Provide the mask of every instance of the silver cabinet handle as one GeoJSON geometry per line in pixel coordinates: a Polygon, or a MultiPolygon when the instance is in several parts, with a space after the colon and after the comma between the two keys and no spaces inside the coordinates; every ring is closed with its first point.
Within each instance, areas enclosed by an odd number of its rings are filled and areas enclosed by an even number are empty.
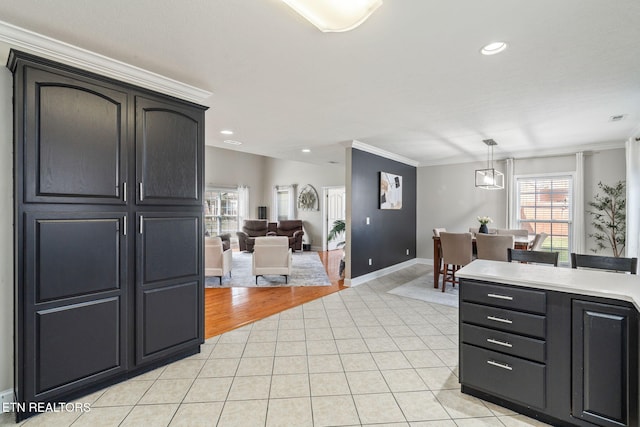
{"type": "Polygon", "coordinates": [[[506,300],[511,301],[513,300],[513,297],[510,296],[497,294],[490,293],[486,295],[491,298],[506,300]]]}
{"type": "Polygon", "coordinates": [[[142,214],[139,218],[139,233],[142,234],[143,234],[143,222],[144,220],[142,214]]]}
{"type": "Polygon", "coordinates": [[[127,183],[125,182],[123,182],[123,202],[127,203],[127,183]]]}
{"type": "Polygon", "coordinates": [[[512,371],[513,369],[510,365],[493,361],[494,360],[489,360],[486,362],[490,365],[501,368],[507,370],[512,371]]]}
{"type": "Polygon", "coordinates": [[[490,320],[502,323],[511,324],[513,323],[513,321],[508,319],[505,319],[493,316],[487,316],[487,319],[490,320]]]}
{"type": "Polygon", "coordinates": [[[141,201],[144,200],[144,193],[143,182],[140,182],[139,185],[139,197],[141,201]]]}
{"type": "Polygon", "coordinates": [[[127,218],[125,215],[123,218],[123,235],[126,236],[127,234],[127,218]]]}
{"type": "Polygon", "coordinates": [[[511,343],[503,341],[495,340],[497,339],[488,338],[486,341],[490,343],[506,347],[511,348],[514,346],[511,343]]]}

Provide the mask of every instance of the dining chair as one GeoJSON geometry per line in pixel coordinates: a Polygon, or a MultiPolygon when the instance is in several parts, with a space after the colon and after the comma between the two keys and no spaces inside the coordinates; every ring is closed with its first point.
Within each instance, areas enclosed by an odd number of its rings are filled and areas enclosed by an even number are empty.
{"type": "Polygon", "coordinates": [[[551,264],[556,267],[558,264],[559,252],[536,251],[528,250],[521,250],[508,248],[507,251],[508,257],[507,262],[517,261],[524,263],[547,264],[551,264]]]}
{"type": "Polygon", "coordinates": [[[446,283],[448,282],[455,286],[456,280],[455,273],[463,266],[469,264],[472,260],[472,233],[460,233],[440,232],[440,240],[442,251],[442,257],[444,265],[443,269],[442,292],[445,292],[446,283]]]}
{"type": "Polygon", "coordinates": [[[540,233],[536,234],[531,244],[530,249],[532,251],[537,251],[541,250],[543,244],[546,239],[546,238],[550,235],[544,232],[540,233]]]}
{"type": "Polygon", "coordinates": [[[513,234],[497,235],[491,235],[478,233],[476,236],[477,258],[486,260],[507,261],[508,257],[507,249],[514,249],[515,237],[513,234]]]}
{"type": "Polygon", "coordinates": [[[637,274],[637,258],[629,258],[606,256],[589,255],[581,254],[571,253],[571,266],[575,269],[579,267],[598,269],[622,272],[628,272],[632,274],[637,274]]]}
{"type": "MultiPolygon", "coordinates": [[[[442,254],[441,245],[438,246],[439,254],[440,264],[437,268],[441,269],[440,270],[439,274],[444,274],[442,260],[442,254]]],[[[433,228],[433,232],[434,236],[439,238],[441,232],[446,232],[446,228],[433,228]]]]}
{"type": "MultiPolygon", "coordinates": [[[[469,227],[469,232],[475,235],[476,234],[479,232],[479,227],[469,227]]],[[[497,234],[497,229],[495,228],[488,228],[488,233],[486,234],[497,234]]]]}
{"type": "Polygon", "coordinates": [[[433,228],[433,235],[436,237],[440,237],[440,233],[442,232],[446,232],[446,228],[433,228]]]}
{"type": "Polygon", "coordinates": [[[524,229],[497,229],[497,233],[495,234],[502,235],[512,235],[517,236],[528,237],[529,233],[528,230],[524,229]]]}

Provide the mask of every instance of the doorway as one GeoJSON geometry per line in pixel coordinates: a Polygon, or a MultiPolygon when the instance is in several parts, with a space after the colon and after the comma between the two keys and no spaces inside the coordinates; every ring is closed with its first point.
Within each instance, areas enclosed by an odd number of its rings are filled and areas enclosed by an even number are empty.
{"type": "Polygon", "coordinates": [[[323,187],[323,198],[325,202],[323,205],[323,251],[329,251],[343,247],[338,245],[339,242],[344,242],[345,236],[343,232],[335,239],[328,241],[328,234],[336,220],[345,220],[346,216],[346,191],[344,186],[338,187],[323,187]]]}

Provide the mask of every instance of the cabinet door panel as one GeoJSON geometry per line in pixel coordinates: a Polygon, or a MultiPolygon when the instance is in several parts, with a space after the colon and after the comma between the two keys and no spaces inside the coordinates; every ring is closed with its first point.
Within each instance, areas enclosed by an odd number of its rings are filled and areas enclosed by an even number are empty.
{"type": "Polygon", "coordinates": [[[139,325],[141,336],[142,347],[138,355],[140,361],[161,351],[174,348],[183,344],[188,344],[198,340],[199,336],[198,318],[200,298],[200,287],[198,281],[195,281],[157,288],[143,291],[142,313],[143,323],[139,325]]]}
{"type": "Polygon", "coordinates": [[[125,148],[127,97],[125,93],[82,81],[69,79],[61,75],[28,69],[25,89],[27,101],[25,159],[25,201],[30,202],[124,204],[123,182],[126,178],[126,157],[125,148]]]}
{"type": "Polygon", "coordinates": [[[149,362],[172,354],[182,349],[198,344],[202,341],[203,327],[203,286],[201,213],[146,212],[139,215],[138,246],[137,288],[136,293],[136,360],[138,364],[149,362]]]}
{"type": "Polygon", "coordinates": [[[63,214],[41,213],[27,215],[27,238],[26,249],[28,255],[26,259],[27,281],[35,290],[35,303],[119,289],[122,279],[120,270],[125,255],[121,249],[121,224],[124,220],[124,214],[86,213],[82,214],[74,213],[63,214]]]}
{"type": "Polygon", "coordinates": [[[43,310],[36,313],[36,349],[35,357],[37,361],[35,377],[33,379],[36,396],[59,387],[69,386],[78,387],[72,383],[98,374],[121,370],[121,361],[120,354],[122,346],[119,316],[121,309],[119,298],[106,299],[43,310]]]}
{"type": "Polygon", "coordinates": [[[631,337],[630,324],[631,308],[585,301],[573,301],[572,328],[573,332],[572,361],[573,394],[572,399],[572,415],[600,426],[628,426],[629,422],[630,387],[629,383],[630,361],[630,343],[631,337]]]}
{"type": "Polygon", "coordinates": [[[136,136],[137,158],[138,204],[175,205],[201,205],[202,181],[202,172],[201,168],[203,128],[203,113],[154,100],[141,97],[136,97],[136,136]]]}
{"type": "Polygon", "coordinates": [[[138,274],[142,274],[141,281],[145,285],[155,282],[190,276],[199,275],[200,231],[200,215],[195,213],[191,216],[178,214],[160,217],[155,214],[141,214],[138,223],[141,228],[139,249],[141,258],[141,263],[138,274]]]}

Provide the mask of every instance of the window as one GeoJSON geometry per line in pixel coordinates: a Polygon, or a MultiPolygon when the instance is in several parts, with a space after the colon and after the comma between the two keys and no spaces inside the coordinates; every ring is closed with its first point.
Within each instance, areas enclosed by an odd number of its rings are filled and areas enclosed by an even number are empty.
{"type": "Polygon", "coordinates": [[[296,184],[291,185],[277,186],[273,187],[273,193],[274,207],[272,211],[272,217],[274,221],[277,221],[291,219],[295,219],[297,214],[296,213],[296,184]]]}
{"type": "Polygon", "coordinates": [[[210,236],[214,236],[225,233],[230,233],[233,235],[239,229],[238,210],[238,191],[227,189],[209,189],[205,191],[205,204],[204,208],[205,212],[205,235],[210,236]]]}
{"type": "Polygon", "coordinates": [[[573,179],[572,175],[560,175],[556,176],[516,177],[517,187],[517,220],[520,228],[526,229],[535,234],[542,232],[549,234],[543,245],[543,250],[559,252],[559,263],[568,264],[572,245],[573,179]]]}

